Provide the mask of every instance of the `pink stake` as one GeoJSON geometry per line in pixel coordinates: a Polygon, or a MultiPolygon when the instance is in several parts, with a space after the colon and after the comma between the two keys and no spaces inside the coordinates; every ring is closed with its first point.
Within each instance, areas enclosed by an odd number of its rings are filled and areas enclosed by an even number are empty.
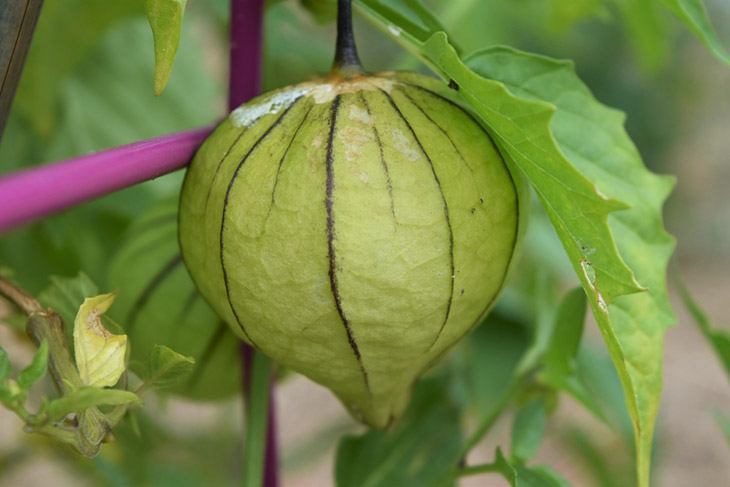
{"type": "Polygon", "coordinates": [[[184,167],[192,157],[195,151],[212,129],[207,127],[159,137],[32,169],[22,171],[0,179],[0,234],[14,227],[63,210],[69,207],[165,174],[184,167]]]}

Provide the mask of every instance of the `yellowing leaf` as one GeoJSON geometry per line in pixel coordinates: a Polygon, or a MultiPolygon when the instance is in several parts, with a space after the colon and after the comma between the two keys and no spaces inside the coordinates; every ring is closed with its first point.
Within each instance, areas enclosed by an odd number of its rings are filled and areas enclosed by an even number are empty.
{"type": "Polygon", "coordinates": [[[85,385],[100,387],[114,386],[125,369],[125,358],[127,342],[127,335],[113,335],[101,324],[101,316],[108,310],[115,298],[115,294],[105,294],[85,299],[79,310],[74,323],[74,343],[76,364],[82,380],[85,385]]]}

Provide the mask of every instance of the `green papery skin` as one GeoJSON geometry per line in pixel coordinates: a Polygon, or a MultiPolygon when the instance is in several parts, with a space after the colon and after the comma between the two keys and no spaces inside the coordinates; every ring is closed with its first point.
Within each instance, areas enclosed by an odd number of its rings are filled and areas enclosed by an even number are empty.
{"type": "Polygon", "coordinates": [[[448,99],[448,90],[439,81],[417,74],[387,73],[345,79],[333,77],[264,94],[234,111],[202,145],[187,173],[180,200],[179,227],[183,258],[202,294],[238,335],[280,363],[332,389],[355,417],[374,427],[385,427],[401,414],[407,404],[411,387],[419,375],[484,317],[504,283],[517,240],[518,202],[515,186],[498,151],[482,128],[462,109],[448,99]]]}

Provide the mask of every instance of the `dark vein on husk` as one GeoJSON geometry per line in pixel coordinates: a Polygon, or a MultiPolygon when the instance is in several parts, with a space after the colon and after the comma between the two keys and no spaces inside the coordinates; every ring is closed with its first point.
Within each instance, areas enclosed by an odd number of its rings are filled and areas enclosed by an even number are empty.
{"type": "Polygon", "coordinates": [[[330,126],[328,138],[326,160],[326,194],[325,203],[327,218],[326,228],[328,251],[328,262],[329,266],[328,273],[331,291],[335,302],[335,306],[346,332],[349,345],[359,365],[368,394],[371,392],[367,373],[365,369],[360,351],[349,322],[343,309],[336,271],[337,266],[334,241],[335,237],[335,222],[333,208],[334,178],[334,141],[338,111],[342,95],[336,95],[331,107],[330,126]]]}

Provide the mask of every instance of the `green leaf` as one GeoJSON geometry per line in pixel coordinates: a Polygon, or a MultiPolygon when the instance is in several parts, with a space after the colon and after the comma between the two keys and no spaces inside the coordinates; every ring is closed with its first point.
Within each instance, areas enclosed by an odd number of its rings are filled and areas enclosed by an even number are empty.
{"type": "Polygon", "coordinates": [[[554,389],[565,391],[582,404],[601,421],[608,422],[600,403],[592,393],[581,376],[576,373],[576,360],[582,335],[587,307],[585,293],[582,288],[575,288],[564,297],[558,309],[552,331],[543,361],[543,366],[539,376],[540,380],[554,389]]]}
{"type": "Polygon", "coordinates": [[[574,370],[574,360],[578,351],[583,331],[587,306],[585,292],[580,288],[575,288],[564,297],[558,309],[553,330],[544,360],[545,367],[557,373],[568,375],[574,370]]]}
{"type": "MultiPolygon", "coordinates": [[[[551,121],[557,107],[533,97],[527,98],[511,93],[504,84],[481,76],[461,62],[454,49],[450,46],[444,33],[436,33],[423,45],[423,53],[443,73],[459,85],[459,92],[474,110],[495,137],[500,148],[525,176],[536,191],[566,249],[576,271],[595,300],[604,307],[620,296],[641,290],[631,271],[620,257],[608,225],[608,213],[625,208],[623,203],[607,198],[597,191],[596,186],[570,163],[562,153],[551,131],[551,121]]],[[[472,68],[479,63],[476,57],[472,56],[472,68]]]]}
{"type": "Polygon", "coordinates": [[[114,389],[103,389],[98,387],[86,386],[76,390],[65,396],[49,402],[46,411],[50,418],[55,421],[60,420],[72,413],[76,413],[94,407],[106,405],[110,405],[141,404],[139,397],[135,394],[129,391],[114,389]]]}
{"type": "Polygon", "coordinates": [[[727,331],[713,328],[708,317],[693,298],[685,284],[677,274],[675,281],[682,301],[705,338],[711,345],[722,364],[727,375],[730,376],[730,335],[727,331]]]}
{"type": "Polygon", "coordinates": [[[44,339],[41,343],[30,364],[19,373],[17,380],[18,384],[22,389],[27,391],[30,387],[44,376],[48,367],[48,343],[44,339]]]}
{"type": "MultiPolygon", "coordinates": [[[[667,296],[665,278],[667,262],[674,248],[674,241],[663,228],[662,206],[673,185],[673,178],[656,176],[645,168],[635,147],[623,128],[624,115],[597,102],[575,73],[572,64],[504,48],[479,51],[468,58],[469,68],[462,62],[442,31],[426,37],[415,29],[401,29],[393,38],[423,59],[439,73],[456,84],[458,92],[490,131],[513,171],[523,173],[532,185],[550,218],[590,301],[591,306],[620,378],[635,434],[638,482],[641,487],[648,487],[653,433],[661,392],[664,329],[675,321],[667,296]]],[[[363,13],[386,32],[395,18],[375,0],[361,0],[358,5],[363,13]]]]}
{"type": "Polygon", "coordinates": [[[65,0],[61,2],[46,2],[41,12],[13,107],[27,119],[39,134],[50,135],[57,121],[58,110],[59,82],[65,79],[92,50],[109,27],[119,20],[142,12],[142,0],[109,1],[105,0],[65,0]]]}
{"type": "Polygon", "coordinates": [[[445,376],[423,380],[417,384],[414,396],[405,415],[388,431],[371,431],[359,436],[346,436],[341,440],[337,451],[335,473],[337,487],[418,486],[423,487],[453,485],[453,479],[445,480],[444,474],[457,464],[462,438],[458,409],[452,400],[448,390],[448,381],[445,376]]]}
{"type": "Polygon", "coordinates": [[[12,367],[8,356],[6,351],[0,346],[0,385],[4,383],[4,382],[9,376],[12,370],[12,367]]]}
{"type": "Polygon", "coordinates": [[[41,292],[38,297],[39,302],[44,306],[54,310],[63,320],[66,325],[67,330],[71,331],[73,323],[80,307],[86,297],[98,295],[99,293],[96,285],[85,273],[81,272],[74,277],[50,276],[50,285],[41,292]]]}
{"type": "Polygon", "coordinates": [[[675,320],[666,291],[665,274],[668,261],[674,248],[674,241],[663,228],[662,206],[673,185],[673,178],[654,175],[645,168],[638,152],[623,128],[624,115],[600,104],[575,74],[572,64],[505,48],[493,48],[470,56],[469,64],[481,74],[502,83],[516,96],[552,105],[555,114],[550,120],[550,129],[560,149],[578,170],[594,183],[600,192],[608,197],[628,203],[629,208],[611,215],[609,221],[611,233],[615,237],[620,252],[646,291],[639,293],[609,298],[600,290],[601,278],[594,271],[589,251],[585,259],[577,259],[568,252],[590,300],[594,314],[622,383],[636,438],[639,485],[648,485],[649,465],[653,432],[661,391],[661,370],[663,358],[663,332],[675,320]]]}
{"type": "Polygon", "coordinates": [[[574,461],[574,468],[585,472],[591,481],[586,484],[601,487],[622,487],[634,484],[633,480],[634,476],[631,455],[628,448],[617,448],[614,442],[605,442],[605,438],[594,438],[593,434],[574,427],[569,427],[560,437],[561,445],[574,461]]]}
{"type": "Polygon", "coordinates": [[[715,32],[704,4],[703,0],[661,0],[661,2],[681,20],[703,43],[717,58],[729,65],[730,65],[730,53],[721,43],[715,32]]]}
{"type": "Polygon", "coordinates": [[[550,3],[549,27],[553,30],[560,33],[565,33],[578,22],[594,18],[606,19],[610,18],[610,14],[603,0],[564,0],[550,3]]]}
{"type": "Polygon", "coordinates": [[[187,0],[145,0],[145,8],[148,20],[153,33],[155,53],[155,64],[154,91],[156,95],[160,95],[167,84],[173,65],[179,44],[184,13],[187,0]]]}
{"type": "Polygon", "coordinates": [[[651,71],[665,64],[669,54],[669,40],[667,35],[665,21],[655,0],[638,1],[634,0],[612,0],[618,7],[629,38],[642,64],[651,71]]]}
{"type": "Polygon", "coordinates": [[[498,308],[488,316],[486,321],[480,325],[459,344],[452,355],[451,362],[453,387],[458,395],[465,398],[465,402],[471,411],[482,416],[485,412],[493,410],[497,402],[508,390],[514,380],[516,369],[530,344],[529,333],[522,324],[502,314],[498,308]]]}
{"type": "Polygon", "coordinates": [[[337,0],[300,0],[300,2],[305,9],[308,10],[313,17],[317,22],[322,24],[331,22],[335,20],[337,15],[337,0]]]}
{"type": "Polygon", "coordinates": [[[496,451],[496,458],[493,464],[493,470],[499,473],[509,482],[511,487],[568,487],[568,482],[550,468],[546,466],[532,467],[527,467],[520,465],[511,463],[505,458],[499,446],[496,451]]]}
{"type": "Polygon", "coordinates": [[[152,350],[149,361],[148,370],[148,375],[144,378],[145,384],[157,388],[170,387],[175,385],[187,377],[193,370],[195,362],[193,358],[182,355],[163,345],[155,345],[152,350]]]}
{"type": "Polygon", "coordinates": [[[431,31],[441,31],[445,30],[443,25],[435,15],[427,8],[425,6],[421,0],[403,0],[406,6],[415,13],[423,24],[431,31]]]}
{"type": "Polygon", "coordinates": [[[511,454],[512,460],[523,464],[536,455],[543,438],[547,421],[547,413],[545,403],[541,397],[530,401],[520,409],[515,418],[512,429],[511,454]]]}
{"type": "Polygon", "coordinates": [[[177,384],[171,391],[198,399],[217,399],[229,396],[240,389],[241,379],[240,370],[239,341],[199,294],[181,260],[177,238],[177,200],[169,200],[155,206],[139,218],[131,228],[109,267],[109,284],[119,291],[118,298],[110,312],[115,321],[123,324],[130,343],[131,355],[130,368],[143,378],[149,373],[148,364],[156,346],[163,345],[195,360],[195,367],[187,379],[177,384]]]}

